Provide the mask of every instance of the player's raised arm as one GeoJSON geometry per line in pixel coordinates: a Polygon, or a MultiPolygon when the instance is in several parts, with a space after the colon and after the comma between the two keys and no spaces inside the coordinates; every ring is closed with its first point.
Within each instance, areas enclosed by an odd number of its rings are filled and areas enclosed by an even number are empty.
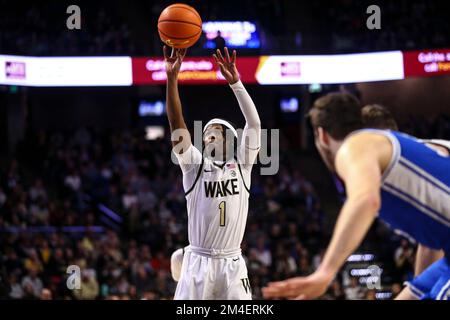
{"type": "Polygon", "coordinates": [[[172,142],[173,147],[182,144],[178,148],[174,148],[174,152],[179,149],[181,153],[187,150],[191,144],[191,138],[184,120],[181,103],[178,90],[178,76],[183,59],[186,53],[186,49],[172,49],[172,51],[169,55],[169,48],[164,45],[163,50],[167,77],[166,96],[166,107],[171,133],[177,130],[177,135],[180,139],[172,142]]]}
{"type": "Polygon", "coordinates": [[[245,118],[246,122],[240,147],[240,153],[239,157],[243,164],[247,164],[252,165],[260,149],[261,123],[256,107],[247,91],[240,80],[239,74],[236,65],[236,52],[234,49],[231,58],[227,47],[224,47],[224,56],[218,48],[216,52],[213,56],[220,69],[222,74],[229,84],[233,91],[238,101],[241,110],[245,118]]]}
{"type": "Polygon", "coordinates": [[[381,173],[379,158],[374,153],[374,149],[378,152],[384,152],[383,148],[368,142],[361,135],[350,138],[339,150],[336,160],[336,169],[345,183],[348,197],[340,213],[334,230],[333,235],[322,262],[316,271],[308,277],[299,277],[273,283],[263,289],[263,293],[266,298],[280,297],[306,299],[314,299],[325,293],[328,286],[348,257],[360,244],[377,215],[381,201],[380,195],[381,173]]]}

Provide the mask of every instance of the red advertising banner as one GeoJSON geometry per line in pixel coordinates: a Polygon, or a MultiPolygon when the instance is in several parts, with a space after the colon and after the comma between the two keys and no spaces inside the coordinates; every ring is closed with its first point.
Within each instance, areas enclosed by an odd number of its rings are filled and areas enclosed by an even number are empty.
{"type": "MultiPolygon", "coordinates": [[[[225,81],[220,72],[212,57],[186,57],[183,62],[179,76],[180,83],[188,84],[223,84],[225,81]]],[[[166,80],[165,66],[163,57],[140,57],[138,58],[132,58],[132,69],[133,85],[142,85],[165,84],[166,80]]],[[[260,57],[243,57],[237,59],[237,67],[240,73],[242,82],[247,83],[257,83],[256,78],[256,72],[260,61],[260,57]]]]}
{"type": "Polygon", "coordinates": [[[404,67],[404,71],[405,77],[424,76],[432,76],[439,75],[450,74],[450,49],[435,49],[430,50],[414,51],[409,51],[403,52],[404,60],[403,58],[404,67]]]}

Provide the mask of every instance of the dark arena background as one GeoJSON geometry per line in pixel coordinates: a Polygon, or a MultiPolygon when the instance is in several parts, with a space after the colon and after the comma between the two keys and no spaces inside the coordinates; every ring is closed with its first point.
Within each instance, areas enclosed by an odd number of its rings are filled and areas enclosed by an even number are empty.
{"type": "MultiPolygon", "coordinates": [[[[170,133],[166,112],[164,60],[157,25],[159,14],[171,1],[20,1],[0,0],[0,298],[23,300],[172,300],[177,283],[171,277],[170,258],[175,250],[188,245],[187,212],[180,168],[171,161],[170,133]],[[68,286],[71,266],[81,270],[81,289],[71,290],[68,286]],[[67,10],[70,5],[78,5],[79,11],[67,10]],[[80,13],[79,25],[72,15],[80,13]]],[[[317,98],[331,91],[351,92],[365,104],[381,104],[391,111],[401,131],[421,138],[450,139],[450,22],[447,1],[375,1],[337,0],[331,1],[241,0],[237,1],[185,1],[199,12],[203,22],[201,39],[188,50],[180,77],[180,95],[187,126],[193,131],[195,121],[224,117],[243,127],[244,120],[234,96],[211,57],[215,49],[227,46],[237,51],[237,65],[243,82],[258,109],[263,129],[279,129],[279,169],[276,175],[260,175],[260,169],[269,165],[258,162],[253,169],[247,225],[241,248],[247,265],[254,301],[263,299],[262,288],[272,281],[311,274],[320,264],[344,198],[344,192],[322,161],[315,147],[313,131],[305,115],[317,98]]],[[[382,221],[376,221],[360,247],[348,259],[321,300],[391,300],[402,290],[404,282],[413,279],[417,243],[391,230],[382,221]],[[373,265],[382,271],[377,287],[369,285],[373,265]]]]}

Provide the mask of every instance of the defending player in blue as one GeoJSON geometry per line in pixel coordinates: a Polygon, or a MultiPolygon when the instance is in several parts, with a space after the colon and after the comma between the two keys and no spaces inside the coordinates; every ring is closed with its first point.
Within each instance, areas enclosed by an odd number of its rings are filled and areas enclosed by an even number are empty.
{"type": "Polygon", "coordinates": [[[317,100],[308,114],[314,130],[316,146],[328,168],[339,175],[345,184],[347,198],[339,215],[332,238],[322,262],[314,273],[306,277],[298,277],[278,282],[271,283],[262,291],[266,298],[281,297],[303,299],[311,299],[319,297],[323,294],[347,258],[360,244],[377,215],[392,227],[415,239],[421,245],[436,250],[443,250],[445,256],[430,266],[405,287],[396,299],[448,299],[450,293],[450,159],[442,146],[431,147],[415,138],[395,131],[368,129],[362,129],[360,101],[348,93],[331,93],[317,100]]]}

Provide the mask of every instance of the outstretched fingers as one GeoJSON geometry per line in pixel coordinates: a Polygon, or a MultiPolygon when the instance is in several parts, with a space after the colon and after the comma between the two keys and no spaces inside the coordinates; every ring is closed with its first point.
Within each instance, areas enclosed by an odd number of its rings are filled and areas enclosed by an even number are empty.
{"type": "Polygon", "coordinates": [[[172,47],[171,46],[171,51],[169,55],[169,49],[168,47],[164,45],[163,47],[163,51],[164,57],[166,60],[173,60],[176,56],[177,55],[176,50],[172,47]]]}
{"type": "Polygon", "coordinates": [[[217,49],[216,51],[217,55],[218,58],[221,63],[224,63],[225,61],[225,60],[220,50],[221,49],[217,49]]]}
{"type": "Polygon", "coordinates": [[[227,47],[225,47],[224,49],[224,53],[223,55],[219,48],[216,50],[216,54],[213,54],[213,56],[217,63],[227,64],[236,62],[236,57],[237,55],[236,50],[233,50],[231,57],[230,58],[230,53],[227,47]]]}
{"type": "Polygon", "coordinates": [[[220,59],[216,54],[213,54],[213,57],[216,64],[220,66],[223,66],[223,63],[220,59]]]}
{"type": "Polygon", "coordinates": [[[180,62],[183,60],[186,54],[187,50],[185,49],[176,49],[175,52],[177,59],[181,61],[180,62]]]}
{"type": "Polygon", "coordinates": [[[291,298],[304,299],[307,297],[302,292],[304,288],[304,283],[303,279],[299,278],[294,278],[286,280],[275,282],[270,282],[263,290],[263,294],[265,298],[291,298]]]}
{"type": "Polygon", "coordinates": [[[224,49],[226,60],[227,64],[228,63],[231,61],[228,49],[226,46],[224,49]]]}

